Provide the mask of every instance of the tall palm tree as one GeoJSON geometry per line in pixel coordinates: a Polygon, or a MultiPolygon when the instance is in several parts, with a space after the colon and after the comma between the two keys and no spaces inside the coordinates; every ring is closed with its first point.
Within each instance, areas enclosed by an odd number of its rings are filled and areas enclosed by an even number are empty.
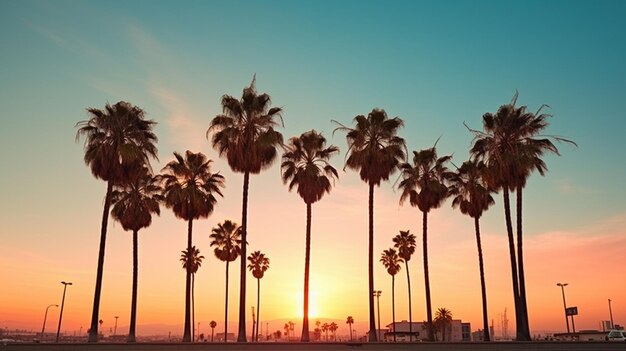
{"type": "Polygon", "coordinates": [[[256,326],[257,330],[253,332],[252,341],[258,341],[260,314],[260,281],[263,277],[265,272],[269,269],[270,261],[265,255],[259,251],[254,251],[248,258],[249,263],[248,266],[249,269],[257,280],[257,305],[256,326]]]}
{"type": "Polygon", "coordinates": [[[576,145],[573,141],[560,137],[540,134],[549,126],[547,119],[552,116],[541,111],[547,105],[542,105],[536,113],[528,112],[526,106],[516,107],[518,95],[517,91],[509,104],[502,105],[495,114],[487,113],[483,115],[483,131],[468,129],[474,134],[474,138],[471,152],[474,157],[485,162],[491,171],[489,179],[493,186],[503,190],[506,228],[509,241],[509,247],[516,314],[516,320],[517,340],[527,341],[531,339],[528,320],[523,259],[522,211],[522,191],[530,174],[536,169],[543,176],[547,168],[541,157],[544,153],[549,152],[559,155],[558,150],[552,141],[564,142],[576,145]],[[514,241],[510,207],[510,191],[516,191],[517,223],[517,242],[514,241]],[[517,244],[517,254],[515,249],[517,244]]]}
{"type": "Polygon", "coordinates": [[[334,130],[347,132],[346,138],[349,147],[345,167],[358,171],[361,179],[369,185],[369,201],[368,270],[369,334],[369,341],[377,341],[377,335],[375,322],[374,303],[373,293],[374,289],[373,267],[374,253],[373,247],[374,237],[374,187],[379,186],[381,181],[386,181],[395,171],[398,165],[405,160],[406,154],[405,140],[397,136],[398,130],[405,124],[399,117],[389,118],[383,109],[373,109],[367,116],[359,115],[354,118],[355,128],[349,128],[340,123],[333,121],[340,126],[334,130]]]}
{"type": "Polygon", "coordinates": [[[447,180],[452,174],[447,168],[446,164],[451,158],[451,156],[437,157],[436,142],[434,147],[418,151],[413,151],[413,164],[407,162],[400,166],[402,180],[399,184],[399,188],[403,191],[400,198],[400,205],[407,199],[412,206],[417,207],[423,214],[423,251],[425,286],[426,303],[428,330],[428,338],[430,341],[434,340],[434,334],[432,328],[433,321],[432,316],[428,259],[427,234],[427,218],[430,211],[441,206],[448,195],[447,180]]]}
{"type": "MultiPolygon", "coordinates": [[[[395,275],[399,272],[401,268],[400,264],[402,260],[394,249],[390,248],[391,249],[384,250],[381,256],[380,262],[383,264],[387,271],[392,277],[392,322],[394,327],[394,331],[393,335],[395,343],[396,339],[396,335],[395,314],[395,275]]],[[[410,328],[412,335],[412,325],[410,328]]]]}
{"type": "Polygon", "coordinates": [[[410,279],[408,262],[415,251],[416,245],[416,237],[408,231],[400,231],[400,233],[393,238],[394,247],[398,249],[398,254],[400,258],[404,261],[406,269],[407,277],[408,290],[409,308],[409,341],[412,342],[413,333],[412,326],[412,313],[410,279]]]}
{"type": "MultiPolygon", "coordinates": [[[[220,156],[226,156],[230,168],[235,172],[244,173],[243,186],[242,215],[241,230],[243,242],[247,242],[247,209],[249,180],[250,174],[259,174],[261,170],[270,167],[277,155],[276,147],[283,144],[283,136],[273,128],[282,125],[282,109],[277,107],[270,107],[271,99],[268,94],[257,94],[255,85],[256,79],[255,75],[249,87],[244,88],[241,99],[237,99],[229,95],[223,95],[221,102],[223,113],[214,117],[207,132],[207,139],[210,135],[212,146],[219,151],[220,156]]],[[[245,305],[246,285],[246,265],[245,260],[241,260],[240,275],[240,285],[238,342],[246,342],[245,305]]],[[[246,246],[244,245],[241,252],[242,257],[246,257],[246,246]]]]}
{"type": "Polygon", "coordinates": [[[210,325],[212,333],[211,336],[211,342],[215,341],[214,340],[214,330],[217,325],[216,321],[212,320],[209,325],[210,325]]]}
{"type": "Polygon", "coordinates": [[[149,165],[149,158],[157,158],[156,136],[152,131],[156,122],[145,119],[145,111],[123,100],[113,105],[106,104],[104,109],[88,108],[89,119],[77,123],[76,141],[85,136],[84,152],[84,162],[89,166],[94,177],[107,182],[107,186],[102,217],[96,280],[91,321],[88,342],[97,342],[100,300],[102,284],[107,228],[113,186],[126,180],[129,167],[134,167],[138,164],[149,165]]]}
{"type": "Polygon", "coordinates": [[[214,253],[218,259],[226,263],[226,275],[225,279],[226,283],[225,290],[225,311],[224,328],[225,342],[228,342],[228,296],[229,274],[229,263],[236,260],[242,254],[242,241],[241,237],[242,229],[237,224],[229,220],[225,220],[223,223],[219,223],[217,227],[213,228],[210,237],[212,240],[210,244],[211,246],[215,246],[214,253]]]}
{"type": "Polygon", "coordinates": [[[435,324],[439,327],[442,333],[442,341],[446,341],[446,331],[450,328],[452,320],[452,315],[451,311],[445,308],[439,308],[436,312],[435,320],[435,324]]]}
{"type": "Polygon", "coordinates": [[[354,320],[352,316],[348,316],[346,320],[346,324],[350,325],[349,326],[350,332],[350,341],[354,340],[353,339],[352,330],[352,325],[354,324],[354,320]]]}
{"type": "Polygon", "coordinates": [[[484,179],[487,174],[487,169],[485,163],[471,160],[463,163],[451,179],[450,194],[453,196],[452,207],[458,207],[460,211],[474,219],[474,223],[478,254],[481,287],[484,341],[490,341],[490,337],[488,320],[486,291],[483,260],[480,232],[480,217],[490,206],[494,204],[494,200],[491,195],[492,189],[485,183],[484,179]]]}
{"type": "Polygon", "coordinates": [[[150,226],[152,219],[152,213],[160,215],[160,209],[159,202],[162,201],[161,190],[157,178],[152,176],[150,169],[146,165],[142,165],[131,170],[127,181],[114,185],[111,197],[111,203],[113,206],[111,213],[112,217],[121,223],[124,230],[133,231],[133,273],[131,307],[130,325],[129,327],[128,342],[135,342],[136,338],[135,334],[136,326],[137,298],[138,262],[138,233],[140,229],[150,226]]]}
{"type": "MultiPolygon", "coordinates": [[[[195,275],[200,267],[205,256],[200,255],[200,251],[193,245],[190,250],[186,249],[181,252],[181,256],[180,261],[182,262],[184,270],[188,270],[192,273],[191,280],[191,297],[192,321],[191,325],[195,327],[195,275]]],[[[196,342],[195,341],[195,333],[196,332],[192,331],[192,341],[196,342]]]]}
{"type": "Polygon", "coordinates": [[[312,204],[320,200],[325,194],[330,192],[333,180],[339,177],[336,169],[329,162],[330,158],[340,150],[332,145],[326,148],[326,139],[318,132],[311,130],[289,140],[286,150],[282,157],[281,169],[283,183],[289,183],[289,191],[296,187],[298,193],[305,203],[307,211],[305,250],[305,257],[303,323],[301,342],[309,342],[309,274],[310,264],[311,230],[312,204]]]}
{"type": "MultiPolygon", "coordinates": [[[[166,206],[172,210],[177,218],[183,219],[188,222],[187,239],[187,251],[190,252],[193,245],[192,238],[193,220],[207,217],[212,214],[217,201],[216,195],[222,196],[220,188],[224,188],[224,177],[218,173],[212,173],[210,167],[212,160],[207,159],[203,153],[194,153],[187,150],[184,156],[174,151],[175,160],[171,161],[163,168],[161,178],[166,206]]],[[[191,342],[190,298],[191,290],[191,271],[187,268],[186,277],[185,304],[185,318],[183,342],[191,342]]]]}

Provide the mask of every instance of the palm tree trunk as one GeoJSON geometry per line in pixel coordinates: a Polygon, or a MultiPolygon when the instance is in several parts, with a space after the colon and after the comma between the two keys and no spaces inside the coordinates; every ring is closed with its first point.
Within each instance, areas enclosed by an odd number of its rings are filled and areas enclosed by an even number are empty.
{"type": "Polygon", "coordinates": [[[407,274],[408,292],[409,306],[409,331],[410,335],[409,336],[409,341],[412,342],[413,333],[412,326],[412,317],[411,296],[411,292],[410,279],[408,261],[405,261],[405,265],[407,274]]]}
{"type": "Polygon", "coordinates": [[[515,314],[516,324],[516,338],[519,342],[523,340],[520,306],[519,301],[519,288],[516,256],[511,217],[510,206],[509,190],[507,185],[503,185],[503,193],[505,212],[505,217],[509,246],[509,251],[511,264],[512,278],[514,297],[515,314]]]}
{"type": "Polygon", "coordinates": [[[212,326],[211,330],[212,328],[211,341],[212,343],[214,340],[214,329],[212,326]]]}
{"type": "Polygon", "coordinates": [[[521,319],[520,321],[523,331],[523,341],[530,341],[531,339],[529,327],[528,311],[527,307],[525,283],[525,279],[523,257],[523,242],[522,219],[522,196],[523,188],[518,185],[516,191],[516,203],[517,237],[517,254],[519,278],[519,299],[521,319]]]}
{"type": "Polygon", "coordinates": [[[191,300],[192,320],[191,326],[192,328],[192,342],[195,342],[195,331],[196,333],[195,325],[196,327],[195,320],[195,273],[193,273],[191,277],[191,285],[192,283],[191,291],[191,300]]]}
{"type": "Polygon", "coordinates": [[[374,342],[378,341],[376,327],[375,323],[374,300],[373,294],[374,288],[373,258],[374,232],[374,183],[369,183],[369,233],[368,258],[368,267],[369,287],[368,291],[369,297],[369,341],[374,342]]]}
{"type": "Polygon", "coordinates": [[[229,261],[226,261],[226,277],[225,282],[226,280],[225,289],[225,303],[224,334],[224,342],[228,342],[228,332],[227,334],[228,326],[228,297],[229,273],[229,261]]]}
{"type": "Polygon", "coordinates": [[[352,330],[352,324],[350,323],[348,323],[350,330],[349,329],[350,333],[350,341],[354,340],[353,339],[352,330]]]}
{"type": "Polygon", "coordinates": [[[427,237],[427,212],[423,210],[423,253],[424,269],[425,285],[426,303],[427,315],[428,337],[428,341],[434,341],[434,335],[432,315],[431,302],[430,290],[429,275],[428,260],[427,237]]]}
{"type": "Polygon", "coordinates": [[[396,342],[396,334],[395,315],[395,275],[392,275],[392,314],[393,332],[394,342],[396,342]]]}
{"type": "Polygon", "coordinates": [[[107,183],[107,189],[105,197],[104,207],[102,216],[101,231],[98,260],[96,282],[91,322],[88,342],[93,343],[98,341],[98,332],[99,312],[104,263],[106,238],[109,213],[110,207],[113,182],[109,180],[107,183]]]}
{"type": "Polygon", "coordinates": [[[242,210],[242,227],[241,239],[243,244],[241,246],[241,255],[240,278],[240,288],[239,311],[239,316],[238,335],[237,342],[247,342],[246,335],[245,309],[246,291],[246,264],[247,232],[247,207],[248,197],[249,177],[249,173],[247,170],[244,174],[242,210]]]}
{"type": "Polygon", "coordinates": [[[305,267],[304,278],[303,319],[303,324],[302,331],[301,342],[309,342],[309,277],[310,259],[311,237],[311,227],[312,207],[311,203],[307,203],[306,235],[305,244],[305,267]]]}
{"type": "Polygon", "coordinates": [[[255,333],[252,340],[256,340],[258,342],[259,329],[260,323],[259,325],[260,317],[260,279],[257,279],[257,314],[256,319],[257,317],[256,324],[256,329],[255,333]]]}
{"type": "MultiPolygon", "coordinates": [[[[186,279],[185,302],[185,315],[184,332],[182,342],[191,342],[191,332],[190,328],[191,320],[191,299],[190,301],[191,293],[191,268],[188,263],[186,271],[186,279]]],[[[188,233],[187,252],[190,253],[192,245],[192,239],[193,217],[188,220],[188,233]]]]}
{"type": "Polygon", "coordinates": [[[135,332],[136,330],[136,322],[137,300],[138,273],[138,231],[134,229],[133,234],[133,270],[132,287],[131,310],[129,333],[127,341],[130,343],[134,343],[136,340],[135,332]]]}
{"type": "Polygon", "coordinates": [[[479,217],[475,217],[474,220],[477,246],[479,262],[479,266],[481,286],[483,322],[484,341],[490,341],[490,337],[488,321],[487,306],[486,289],[484,273],[484,268],[482,250],[480,234],[479,217]]]}

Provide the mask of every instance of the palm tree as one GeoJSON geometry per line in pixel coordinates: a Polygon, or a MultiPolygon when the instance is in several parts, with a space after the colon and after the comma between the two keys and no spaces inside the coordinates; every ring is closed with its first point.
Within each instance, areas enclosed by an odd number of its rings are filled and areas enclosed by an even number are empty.
{"type": "Polygon", "coordinates": [[[484,181],[487,171],[486,165],[482,162],[470,160],[463,163],[451,179],[450,194],[453,196],[452,207],[458,207],[460,211],[474,219],[474,223],[478,254],[481,288],[483,316],[483,323],[484,341],[490,341],[490,337],[488,320],[486,291],[483,260],[480,233],[480,226],[479,222],[482,215],[490,206],[494,204],[494,200],[491,194],[492,190],[484,181]]]}
{"type": "Polygon", "coordinates": [[[349,326],[350,332],[350,341],[354,340],[353,339],[352,330],[352,325],[354,322],[354,320],[352,316],[348,316],[346,320],[346,324],[350,325],[349,326]]]}
{"type": "Polygon", "coordinates": [[[452,320],[452,315],[451,311],[445,308],[440,308],[436,311],[435,324],[439,327],[442,332],[442,341],[446,341],[446,331],[450,328],[452,320]]]}
{"type": "MultiPolygon", "coordinates": [[[[208,159],[201,153],[194,153],[187,150],[184,157],[178,153],[174,152],[175,160],[171,161],[163,168],[161,178],[164,191],[165,205],[172,210],[177,218],[185,219],[188,223],[187,240],[187,251],[191,253],[192,243],[193,220],[201,218],[207,218],[213,211],[217,201],[216,195],[222,196],[220,188],[224,187],[224,177],[217,173],[212,173],[210,165],[212,161],[208,159]]],[[[190,309],[191,279],[192,272],[187,268],[186,277],[185,306],[185,322],[183,338],[183,342],[191,342],[190,309]]]]}
{"type": "Polygon", "coordinates": [[[111,203],[113,206],[111,213],[112,217],[121,223],[124,230],[133,231],[133,273],[131,307],[131,311],[128,341],[132,343],[136,341],[135,333],[136,327],[137,297],[138,263],[138,233],[140,229],[149,227],[152,221],[152,213],[159,215],[160,211],[159,201],[162,201],[161,190],[157,178],[152,176],[151,172],[147,166],[142,165],[131,170],[128,181],[114,185],[111,197],[111,203]]]}
{"type": "Polygon", "coordinates": [[[338,153],[339,149],[332,145],[326,148],[326,139],[318,132],[311,130],[289,140],[286,150],[282,157],[281,169],[282,179],[285,184],[289,182],[289,191],[296,187],[298,193],[306,204],[307,212],[305,251],[305,257],[303,323],[301,342],[309,342],[309,276],[310,260],[312,204],[320,200],[325,193],[329,193],[332,187],[331,181],[339,177],[336,169],[330,165],[329,160],[333,154],[338,153]]]}
{"type": "Polygon", "coordinates": [[[516,314],[516,320],[517,340],[524,341],[531,340],[526,300],[523,258],[522,210],[522,191],[530,174],[536,169],[543,176],[547,168],[541,157],[544,153],[549,152],[559,155],[558,150],[552,141],[564,142],[576,145],[573,141],[555,136],[541,134],[549,125],[547,120],[551,115],[541,112],[546,105],[542,105],[536,113],[528,112],[526,106],[515,107],[518,96],[517,91],[511,102],[501,106],[495,114],[487,113],[483,115],[483,131],[469,129],[474,135],[473,145],[470,151],[474,157],[485,162],[490,170],[489,182],[496,188],[503,190],[506,228],[509,241],[509,247],[516,314]],[[510,207],[509,191],[516,191],[517,225],[517,242],[514,241],[510,207]],[[517,257],[515,250],[517,243],[517,257]]]}
{"type": "Polygon", "coordinates": [[[285,323],[284,327],[285,333],[285,337],[288,341],[289,339],[289,335],[290,327],[289,323],[285,323]]]}
{"type": "Polygon", "coordinates": [[[329,330],[332,332],[333,336],[333,341],[336,341],[336,332],[338,329],[338,325],[334,322],[332,322],[329,326],[329,330]]]}
{"type": "Polygon", "coordinates": [[[217,227],[213,228],[210,237],[212,240],[210,244],[211,246],[215,246],[214,253],[218,259],[226,263],[226,275],[225,280],[226,284],[225,289],[225,317],[224,328],[225,342],[227,342],[228,316],[228,295],[229,273],[229,263],[237,259],[242,251],[242,244],[241,235],[242,231],[240,226],[230,220],[226,220],[222,223],[218,223],[217,227]]]}
{"type": "Polygon", "coordinates": [[[248,266],[249,269],[257,280],[257,305],[256,326],[257,330],[256,333],[253,329],[253,341],[258,341],[258,333],[260,317],[260,281],[263,277],[265,272],[269,269],[270,260],[264,254],[259,251],[254,251],[248,258],[249,263],[248,266]]]}
{"type": "Polygon", "coordinates": [[[326,342],[328,342],[328,333],[330,326],[328,323],[323,323],[321,328],[324,333],[325,333],[326,342]]]}
{"type": "Polygon", "coordinates": [[[428,262],[427,235],[427,217],[430,210],[440,207],[448,195],[448,190],[446,183],[451,174],[445,165],[451,158],[451,156],[437,157],[436,142],[434,147],[418,151],[413,151],[413,164],[407,162],[400,166],[402,180],[398,186],[402,191],[400,202],[401,205],[408,198],[411,205],[419,208],[423,215],[423,251],[427,320],[429,328],[428,337],[430,341],[434,340],[434,334],[432,330],[432,325],[433,321],[432,316],[428,262]]]}
{"type": "MultiPolygon", "coordinates": [[[[392,322],[394,327],[394,331],[393,335],[394,339],[394,343],[396,341],[395,308],[395,275],[399,272],[401,268],[400,264],[402,260],[395,250],[391,248],[383,251],[380,261],[385,267],[392,278],[392,322]]],[[[412,336],[412,326],[410,326],[410,332],[412,336]]]]}
{"type": "Polygon", "coordinates": [[[394,247],[398,249],[398,254],[400,258],[404,261],[406,269],[407,277],[408,288],[409,308],[409,339],[412,343],[412,317],[411,296],[410,279],[408,262],[415,251],[416,245],[416,237],[408,231],[400,231],[400,233],[393,238],[394,247]]]}
{"type": "Polygon", "coordinates": [[[212,331],[211,338],[211,342],[215,341],[214,340],[214,330],[217,325],[216,321],[212,320],[210,323],[210,326],[212,331]]]}
{"type": "Polygon", "coordinates": [[[373,109],[367,116],[359,115],[354,118],[356,126],[352,128],[347,127],[340,123],[335,121],[340,126],[334,130],[347,132],[346,138],[349,147],[345,167],[358,171],[361,179],[369,185],[369,211],[368,260],[368,274],[369,282],[368,286],[369,318],[369,341],[377,341],[374,307],[373,255],[374,229],[374,187],[379,186],[381,181],[386,181],[394,173],[398,166],[406,157],[406,147],[404,139],[397,136],[398,129],[405,125],[399,117],[389,118],[383,109],[373,109]]]}
{"type": "MultiPolygon", "coordinates": [[[[277,155],[276,147],[283,144],[283,136],[273,128],[282,125],[282,109],[277,107],[270,108],[271,100],[269,94],[257,94],[255,85],[256,79],[255,75],[249,87],[244,88],[242,96],[240,100],[228,95],[223,95],[221,102],[223,113],[213,118],[207,133],[207,139],[210,135],[212,146],[219,151],[220,156],[226,156],[229,165],[234,172],[244,173],[243,187],[242,218],[241,232],[243,242],[247,242],[247,211],[249,178],[250,174],[259,174],[261,170],[270,167],[277,155]]],[[[246,342],[245,304],[246,286],[246,261],[241,259],[240,277],[239,323],[238,342],[246,342]]],[[[246,247],[245,244],[242,248],[242,257],[246,257],[246,247]]]]}
{"type": "MultiPolygon", "coordinates": [[[[181,251],[181,256],[180,260],[183,264],[183,268],[190,271],[192,275],[191,284],[191,292],[192,326],[195,326],[195,275],[200,267],[205,256],[200,255],[200,251],[193,245],[190,250],[186,249],[186,250],[181,251]]],[[[195,332],[192,332],[192,341],[195,341],[195,332]]]]}
{"type": "Polygon", "coordinates": [[[84,161],[90,168],[93,175],[97,178],[107,182],[107,187],[102,218],[96,280],[92,316],[89,331],[88,342],[97,342],[100,300],[102,284],[107,228],[113,186],[128,179],[128,169],[142,164],[149,165],[149,157],[157,159],[156,136],[152,131],[156,122],[144,118],[145,114],[142,109],[124,101],[121,101],[113,105],[106,104],[104,110],[93,108],[87,108],[90,119],[76,123],[77,131],[76,138],[77,142],[83,135],[85,137],[84,152],[85,150],[84,161]]]}

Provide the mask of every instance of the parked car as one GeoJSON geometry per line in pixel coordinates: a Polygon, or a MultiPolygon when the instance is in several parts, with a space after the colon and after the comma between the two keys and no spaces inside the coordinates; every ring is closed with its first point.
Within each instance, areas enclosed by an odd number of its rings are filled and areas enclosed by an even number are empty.
{"type": "Polygon", "coordinates": [[[611,341],[626,341],[626,331],[622,330],[610,330],[606,338],[606,340],[611,341]]]}

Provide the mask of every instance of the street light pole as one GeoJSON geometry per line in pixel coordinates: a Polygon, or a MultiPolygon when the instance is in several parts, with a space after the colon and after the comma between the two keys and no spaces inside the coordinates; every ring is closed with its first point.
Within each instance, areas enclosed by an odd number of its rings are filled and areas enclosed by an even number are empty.
{"type": "Polygon", "coordinates": [[[115,320],[114,330],[113,335],[116,336],[117,324],[119,316],[114,316],[115,320]]]}
{"type": "Polygon", "coordinates": [[[568,334],[570,333],[569,322],[567,314],[566,300],[565,299],[564,287],[568,285],[568,283],[557,283],[557,286],[560,286],[562,291],[563,301],[565,316],[567,328],[567,332],[568,334]]]}
{"type": "Polygon", "coordinates": [[[377,337],[378,341],[381,341],[380,330],[381,330],[380,323],[380,308],[379,299],[382,293],[383,292],[379,290],[375,290],[373,293],[374,297],[378,298],[377,299],[377,304],[378,326],[377,337]]]}
{"type": "Polygon", "coordinates": [[[55,307],[59,307],[59,305],[55,304],[51,304],[49,305],[48,305],[45,311],[45,312],[42,329],[41,336],[42,342],[44,338],[44,336],[46,323],[48,311],[49,308],[53,306],[55,307]]]}
{"type": "Polygon", "coordinates": [[[609,310],[610,314],[611,328],[612,329],[614,329],[613,318],[611,304],[611,299],[608,299],[609,310]]]}
{"type": "Polygon", "coordinates": [[[64,286],[62,301],[60,312],[58,327],[56,338],[56,341],[58,344],[59,340],[60,332],[62,319],[64,307],[64,303],[65,299],[67,285],[72,285],[72,283],[71,282],[67,282],[63,281],[61,282],[64,286]]]}

